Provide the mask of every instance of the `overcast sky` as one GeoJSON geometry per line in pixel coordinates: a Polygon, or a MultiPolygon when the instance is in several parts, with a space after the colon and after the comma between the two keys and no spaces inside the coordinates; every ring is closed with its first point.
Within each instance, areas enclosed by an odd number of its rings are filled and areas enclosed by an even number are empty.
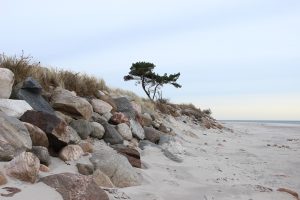
{"type": "Polygon", "coordinates": [[[121,0],[117,1],[85,0],[53,0],[49,1],[33,0],[20,1],[14,0],[0,0],[0,51],[8,55],[20,54],[22,50],[44,65],[88,73],[99,77],[103,77],[109,86],[128,89],[145,96],[140,87],[135,86],[133,82],[123,82],[123,76],[128,72],[132,62],[143,61],[153,62],[157,66],[155,70],[161,73],[172,73],[181,72],[181,78],[177,81],[184,86],[180,89],[169,87],[164,87],[164,96],[174,102],[194,103],[201,108],[211,108],[216,119],[261,119],[300,120],[300,0],[225,0],[121,0]]]}

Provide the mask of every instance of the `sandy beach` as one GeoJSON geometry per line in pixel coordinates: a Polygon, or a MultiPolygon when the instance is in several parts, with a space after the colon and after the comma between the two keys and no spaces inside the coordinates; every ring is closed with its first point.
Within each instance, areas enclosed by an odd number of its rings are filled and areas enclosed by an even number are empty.
{"type": "Polygon", "coordinates": [[[148,168],[141,171],[145,181],[142,186],[123,189],[121,190],[128,195],[129,199],[166,200],[171,199],[175,200],[179,199],[202,200],[251,200],[264,200],[268,199],[277,200],[291,200],[295,198],[289,194],[275,191],[279,188],[285,188],[300,192],[300,168],[299,170],[300,158],[299,154],[300,148],[300,125],[282,124],[240,123],[226,123],[225,126],[233,130],[233,132],[229,131],[204,130],[196,126],[190,127],[183,123],[179,122],[175,123],[171,121],[178,135],[178,141],[182,146],[184,150],[181,155],[184,161],[181,163],[176,163],[164,157],[160,151],[150,147],[143,151],[142,157],[143,163],[148,168]]]}
{"type": "MultiPolygon", "coordinates": [[[[165,147],[184,161],[182,162],[175,162],[167,158],[159,148],[147,146],[141,153],[143,169],[136,169],[143,179],[141,186],[109,190],[110,199],[155,200],[175,200],[179,199],[202,200],[290,200],[297,199],[286,192],[278,192],[277,188],[286,188],[300,193],[300,133],[300,125],[284,124],[249,123],[223,123],[228,129],[222,130],[207,130],[183,117],[175,119],[167,116],[165,123],[172,128],[177,135],[175,141],[165,147]]],[[[22,191],[11,197],[1,197],[0,199],[19,200],[31,199],[57,200],[62,199],[55,190],[41,183],[33,185],[10,179],[5,187],[18,187],[22,191]]],[[[43,176],[63,172],[76,172],[75,162],[67,165],[58,159],[53,159],[49,173],[40,174],[43,176]]],[[[1,163],[0,167],[4,168],[4,163],[1,163]]],[[[6,193],[1,188],[0,193],[6,193]]]]}

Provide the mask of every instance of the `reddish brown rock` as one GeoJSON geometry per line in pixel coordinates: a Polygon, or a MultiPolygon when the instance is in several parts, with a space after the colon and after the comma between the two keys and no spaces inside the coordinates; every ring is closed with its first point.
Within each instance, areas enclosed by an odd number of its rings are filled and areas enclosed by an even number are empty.
{"type": "Polygon", "coordinates": [[[47,148],[48,148],[49,144],[48,138],[45,132],[38,127],[26,122],[23,122],[23,123],[27,129],[30,135],[32,141],[32,145],[35,146],[43,146],[47,148]]]}
{"type": "Polygon", "coordinates": [[[6,170],[7,175],[23,181],[34,183],[36,180],[38,176],[40,166],[40,162],[38,158],[33,154],[29,152],[23,152],[18,156],[8,163],[6,170]]]}
{"type": "Polygon", "coordinates": [[[64,161],[69,161],[78,160],[84,153],[82,149],[79,145],[69,145],[65,147],[64,147],[59,154],[59,157],[64,161]]]}
{"type": "Polygon", "coordinates": [[[115,112],[111,118],[110,118],[109,122],[116,125],[123,123],[129,123],[129,121],[128,117],[124,114],[120,112],[115,112]]]}
{"type": "Polygon", "coordinates": [[[103,187],[113,188],[115,187],[113,183],[111,181],[109,177],[100,170],[98,169],[94,172],[93,176],[92,176],[94,181],[98,186],[103,187]]]}
{"type": "Polygon", "coordinates": [[[62,174],[57,174],[45,177],[41,179],[41,183],[42,182],[53,188],[63,196],[61,197],[65,200],[109,200],[108,195],[93,181],[92,177],[90,177],[78,174],[66,173],[60,173],[62,174]]]}
{"type": "Polygon", "coordinates": [[[84,153],[93,153],[94,149],[93,144],[92,144],[89,142],[85,140],[86,141],[80,141],[78,145],[81,147],[84,153]]]}
{"type": "Polygon", "coordinates": [[[127,158],[129,162],[132,166],[137,168],[141,168],[141,166],[140,153],[135,149],[127,147],[123,145],[112,145],[111,147],[117,151],[118,153],[123,155],[127,158]]]}
{"type": "Polygon", "coordinates": [[[49,172],[50,170],[46,165],[40,164],[40,166],[39,170],[42,172],[49,172]]]}
{"type": "Polygon", "coordinates": [[[52,114],[46,113],[47,112],[35,111],[28,111],[22,116],[21,117],[21,121],[29,123],[34,125],[38,127],[42,130],[47,134],[49,140],[49,144],[52,149],[57,152],[65,146],[67,145],[67,144],[70,140],[70,136],[68,133],[67,129],[67,125],[64,121],[52,114]]]}

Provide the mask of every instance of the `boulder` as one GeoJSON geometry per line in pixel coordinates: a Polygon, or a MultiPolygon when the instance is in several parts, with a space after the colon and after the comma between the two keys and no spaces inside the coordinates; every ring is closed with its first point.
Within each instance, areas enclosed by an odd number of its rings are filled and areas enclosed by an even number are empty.
{"type": "Polygon", "coordinates": [[[159,145],[161,145],[161,146],[166,144],[167,146],[167,144],[176,142],[175,137],[168,135],[162,135],[160,136],[159,145]]]}
{"type": "Polygon", "coordinates": [[[122,137],[114,127],[114,126],[111,125],[105,121],[103,121],[102,124],[105,130],[105,132],[103,138],[105,142],[112,144],[121,144],[123,143],[123,139],[122,137]]]}
{"type": "Polygon", "coordinates": [[[89,135],[90,135],[93,130],[93,128],[90,122],[86,120],[82,119],[77,119],[79,120],[73,120],[70,124],[70,126],[74,128],[82,140],[83,139],[87,139],[89,135]]]}
{"type": "Polygon", "coordinates": [[[115,187],[113,183],[111,181],[109,177],[100,170],[98,169],[93,173],[92,177],[95,183],[100,187],[113,188],[115,187]]]}
{"type": "Polygon", "coordinates": [[[157,144],[159,142],[160,138],[160,136],[164,133],[162,133],[159,131],[151,127],[144,127],[145,139],[146,139],[152,142],[157,144]]]}
{"type": "Polygon", "coordinates": [[[93,144],[89,143],[91,142],[85,141],[80,141],[78,144],[82,149],[84,153],[92,153],[94,150],[93,144]]]}
{"type": "Polygon", "coordinates": [[[32,108],[26,101],[22,100],[3,99],[0,99],[0,111],[4,112],[7,115],[12,117],[19,118],[28,110],[32,110],[32,108]]]}
{"type": "Polygon", "coordinates": [[[117,130],[120,134],[125,140],[131,140],[132,138],[132,133],[130,127],[125,123],[120,123],[122,124],[118,124],[116,127],[117,130]]]}
{"type": "Polygon", "coordinates": [[[78,160],[84,153],[82,149],[79,145],[69,145],[65,147],[64,147],[59,154],[59,157],[64,161],[71,161],[78,160]]]}
{"type": "Polygon", "coordinates": [[[0,98],[7,99],[10,97],[12,91],[12,87],[14,83],[14,75],[12,71],[8,69],[4,68],[0,68],[0,98]]]}
{"type": "Polygon", "coordinates": [[[162,123],[161,123],[158,128],[159,131],[166,133],[170,133],[171,131],[171,129],[167,127],[162,123]]]}
{"type": "Polygon", "coordinates": [[[82,118],[88,120],[92,117],[93,109],[90,103],[85,99],[77,96],[71,92],[67,90],[60,88],[56,88],[53,93],[52,97],[51,98],[51,104],[53,108],[64,113],[66,113],[75,118],[82,118]]]}
{"type": "Polygon", "coordinates": [[[167,149],[162,149],[163,152],[166,157],[175,162],[182,163],[180,162],[184,162],[183,161],[180,157],[175,154],[174,154],[167,149]]]}
{"type": "Polygon", "coordinates": [[[40,164],[40,166],[39,171],[44,172],[49,172],[50,171],[49,167],[45,166],[47,165],[40,164]]]}
{"type": "Polygon", "coordinates": [[[107,121],[108,121],[106,118],[95,112],[94,111],[90,120],[90,121],[95,122],[101,123],[101,121],[104,121],[102,120],[107,121]]]}
{"type": "Polygon", "coordinates": [[[91,102],[91,104],[93,108],[94,112],[96,112],[102,115],[105,113],[110,112],[111,112],[112,108],[112,106],[106,102],[98,99],[92,99],[91,102]]]}
{"type": "Polygon", "coordinates": [[[5,185],[7,182],[7,180],[5,176],[1,170],[0,173],[0,186],[5,185]]]}
{"type": "Polygon", "coordinates": [[[81,163],[77,163],[76,166],[78,170],[79,173],[83,175],[92,175],[94,172],[94,168],[92,164],[81,163]]]}
{"type": "Polygon", "coordinates": [[[140,184],[140,179],[134,169],[129,162],[127,158],[119,154],[115,151],[109,147],[102,145],[100,150],[100,146],[97,151],[93,153],[91,158],[90,159],[90,160],[94,166],[95,170],[99,169],[108,176],[114,185],[118,187],[126,187],[138,185],[140,184]]]}
{"type": "Polygon", "coordinates": [[[131,102],[125,97],[121,97],[119,98],[115,98],[114,101],[116,105],[117,109],[117,110],[115,111],[124,113],[127,117],[131,119],[135,119],[136,115],[136,111],[135,110],[132,106],[131,102]]]}
{"type": "Polygon", "coordinates": [[[142,114],[141,117],[143,122],[143,126],[150,127],[152,124],[152,119],[150,114],[146,113],[142,114]]]}
{"type": "Polygon", "coordinates": [[[14,156],[23,151],[24,151],[28,150],[32,148],[32,142],[29,134],[26,128],[23,124],[22,122],[15,118],[7,116],[7,115],[1,112],[0,113],[0,161],[7,161],[11,160],[14,156]]]}
{"type": "Polygon", "coordinates": [[[35,111],[40,111],[49,113],[54,114],[54,110],[53,109],[48,102],[44,99],[40,93],[35,93],[34,89],[33,92],[31,89],[23,88],[24,82],[20,83],[14,87],[12,95],[12,98],[26,101],[35,111]]]}
{"type": "Polygon", "coordinates": [[[113,110],[112,108],[112,111],[116,111],[117,107],[113,99],[112,97],[111,99],[111,97],[107,95],[102,95],[104,96],[100,96],[99,99],[102,99],[100,100],[104,101],[112,106],[113,110]]]}
{"type": "Polygon", "coordinates": [[[145,137],[144,130],[140,124],[135,120],[131,119],[130,121],[130,125],[133,136],[141,140],[143,140],[145,137]]]}
{"type": "Polygon", "coordinates": [[[135,149],[127,147],[124,145],[112,145],[111,147],[117,151],[119,153],[127,158],[129,162],[132,166],[137,168],[141,168],[141,166],[140,153],[135,149]]]}
{"type": "Polygon", "coordinates": [[[60,173],[62,174],[57,174],[48,176],[41,178],[41,182],[42,182],[49,186],[53,188],[63,196],[61,197],[65,200],[109,200],[109,198],[105,191],[100,188],[93,180],[92,177],[90,177],[78,174],[66,173],[60,173]]]}
{"type": "Polygon", "coordinates": [[[45,164],[43,165],[49,166],[51,163],[51,159],[49,154],[48,149],[42,146],[33,146],[31,151],[33,154],[37,156],[40,161],[40,164],[45,164]]]}
{"type": "Polygon", "coordinates": [[[103,135],[104,137],[105,130],[103,126],[99,123],[95,122],[90,122],[90,124],[92,127],[92,131],[90,135],[90,136],[98,139],[102,139],[103,135]]]}
{"type": "Polygon", "coordinates": [[[69,135],[69,144],[78,144],[81,140],[80,136],[78,134],[71,126],[67,126],[66,129],[66,134],[69,135]]]}
{"type": "Polygon", "coordinates": [[[105,113],[102,115],[106,120],[106,121],[110,120],[113,115],[109,112],[105,113]]]}
{"type": "Polygon", "coordinates": [[[146,146],[148,146],[156,148],[162,149],[160,146],[147,140],[141,140],[139,143],[139,148],[143,150],[144,150],[146,146]]]}
{"type": "Polygon", "coordinates": [[[136,103],[135,101],[131,101],[131,104],[133,108],[136,112],[137,114],[141,114],[142,113],[142,109],[141,105],[136,103]]]}
{"type": "Polygon", "coordinates": [[[26,89],[26,90],[36,94],[40,94],[42,93],[42,89],[43,89],[41,85],[37,82],[39,81],[37,81],[31,77],[27,77],[24,81],[22,87],[22,89],[26,89]]]}
{"type": "Polygon", "coordinates": [[[124,114],[120,112],[115,112],[111,118],[110,117],[109,123],[116,125],[122,123],[128,123],[129,121],[128,117],[124,114]]]}
{"type": "Polygon", "coordinates": [[[43,146],[47,148],[49,147],[49,143],[48,138],[45,132],[38,127],[26,122],[23,122],[23,123],[27,129],[30,135],[30,137],[32,141],[32,145],[35,146],[43,146]]]}
{"type": "Polygon", "coordinates": [[[6,171],[7,175],[23,181],[34,183],[36,180],[38,176],[40,166],[40,162],[38,158],[33,154],[29,152],[23,152],[7,164],[6,171]]]}
{"type": "Polygon", "coordinates": [[[55,115],[59,118],[66,122],[68,124],[70,124],[73,119],[73,118],[59,111],[55,111],[55,115]]]}
{"type": "Polygon", "coordinates": [[[28,111],[22,115],[20,119],[24,122],[26,122],[34,125],[38,127],[44,131],[47,135],[49,142],[49,147],[51,147],[54,151],[58,152],[62,148],[68,144],[70,140],[70,136],[68,131],[67,133],[67,125],[65,122],[54,115],[49,113],[38,111],[28,111]]]}

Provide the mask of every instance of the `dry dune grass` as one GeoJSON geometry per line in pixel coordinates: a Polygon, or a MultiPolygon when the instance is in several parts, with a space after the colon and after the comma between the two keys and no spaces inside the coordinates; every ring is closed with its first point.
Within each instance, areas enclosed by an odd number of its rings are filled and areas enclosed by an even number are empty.
{"type": "Polygon", "coordinates": [[[101,79],[83,74],[70,71],[41,67],[40,64],[32,61],[31,57],[22,55],[18,57],[14,56],[10,57],[3,54],[0,57],[0,67],[7,68],[11,70],[15,75],[15,84],[16,84],[24,80],[25,78],[30,76],[38,80],[43,87],[46,91],[53,87],[59,86],[71,91],[75,91],[78,95],[83,96],[92,96],[99,90],[109,90],[105,83],[103,79],[101,79]]]}
{"type": "Polygon", "coordinates": [[[154,112],[155,108],[155,104],[148,99],[143,98],[139,96],[133,92],[128,90],[124,90],[119,88],[113,88],[115,89],[110,89],[110,93],[113,95],[120,96],[124,96],[134,101],[138,104],[140,104],[145,112],[154,112]]]}

